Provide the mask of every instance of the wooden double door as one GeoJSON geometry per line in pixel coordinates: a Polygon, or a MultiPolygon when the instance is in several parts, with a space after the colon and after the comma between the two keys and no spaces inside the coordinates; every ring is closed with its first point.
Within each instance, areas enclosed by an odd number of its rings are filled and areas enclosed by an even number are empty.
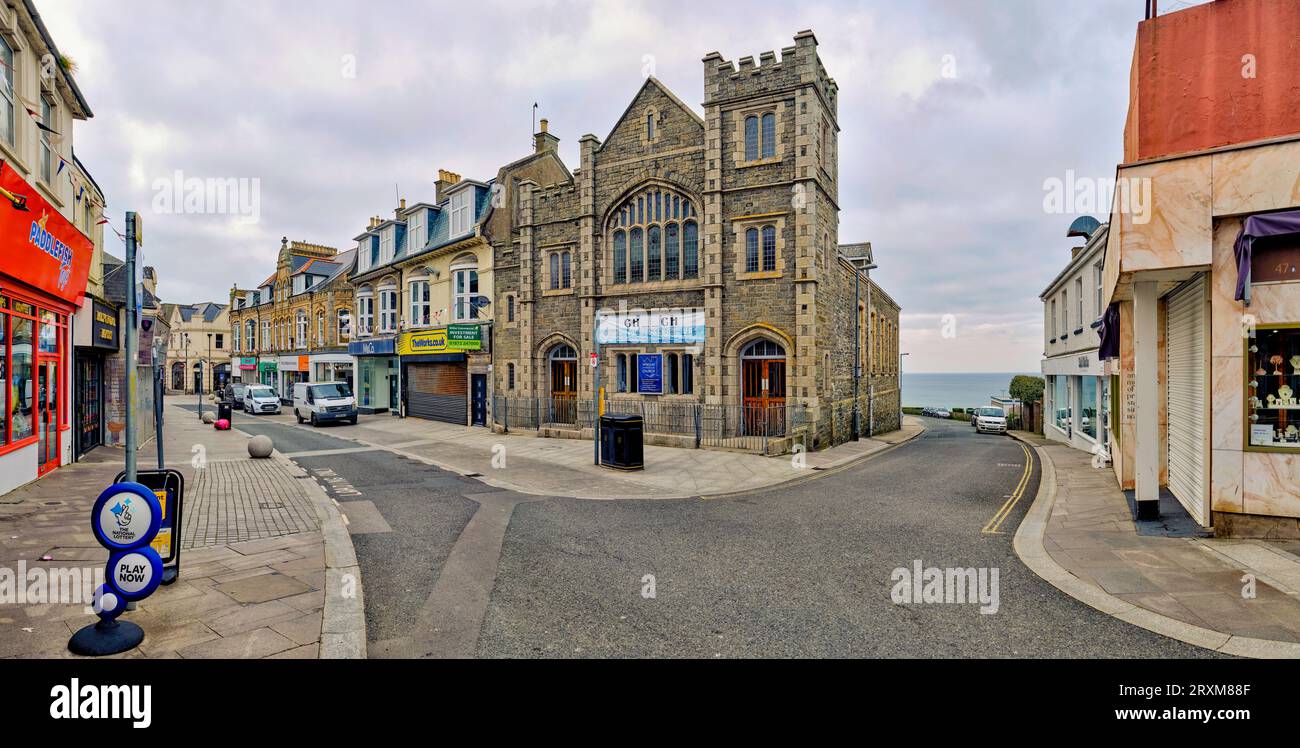
{"type": "Polygon", "coordinates": [[[550,362],[550,391],[551,405],[549,418],[552,423],[577,423],[577,361],[572,359],[562,359],[552,358],[550,362]]]}

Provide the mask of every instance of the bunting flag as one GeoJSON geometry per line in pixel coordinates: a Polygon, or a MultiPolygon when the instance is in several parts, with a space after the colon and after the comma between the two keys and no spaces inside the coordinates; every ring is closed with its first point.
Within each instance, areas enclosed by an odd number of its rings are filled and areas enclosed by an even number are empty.
{"type": "Polygon", "coordinates": [[[30,107],[25,107],[26,111],[32,118],[40,130],[57,135],[59,134],[57,131],[44,124],[41,120],[39,114],[30,107]]]}
{"type": "MultiPolygon", "coordinates": [[[[59,164],[58,168],[56,172],[56,176],[62,173],[66,165],[66,161],[60,154],[59,160],[59,164]]],[[[71,173],[70,178],[71,180],[71,173]]]]}

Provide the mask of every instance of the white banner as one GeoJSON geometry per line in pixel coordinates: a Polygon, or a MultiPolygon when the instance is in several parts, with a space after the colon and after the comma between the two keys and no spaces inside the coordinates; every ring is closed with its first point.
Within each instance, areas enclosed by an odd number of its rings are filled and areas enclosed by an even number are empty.
{"type": "Polygon", "coordinates": [[[697,308],[657,309],[618,312],[607,311],[598,312],[597,339],[601,345],[639,344],[701,344],[705,343],[706,327],[704,310],[697,308]]]}

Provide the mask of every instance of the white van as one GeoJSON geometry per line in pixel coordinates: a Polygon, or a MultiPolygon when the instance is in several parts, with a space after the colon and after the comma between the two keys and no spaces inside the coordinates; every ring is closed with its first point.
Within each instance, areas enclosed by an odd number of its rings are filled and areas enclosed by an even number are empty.
{"type": "Polygon", "coordinates": [[[298,424],[308,420],[314,426],[327,421],[347,420],[354,425],[358,422],[358,413],[355,398],[346,382],[301,382],[293,384],[293,410],[298,424]]]}

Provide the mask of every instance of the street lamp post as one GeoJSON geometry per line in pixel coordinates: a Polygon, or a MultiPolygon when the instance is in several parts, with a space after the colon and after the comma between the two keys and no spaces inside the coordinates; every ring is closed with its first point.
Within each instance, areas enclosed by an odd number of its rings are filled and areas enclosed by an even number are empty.
{"type": "Polygon", "coordinates": [[[903,357],[910,355],[910,352],[899,352],[898,379],[897,388],[899,393],[900,421],[900,427],[901,425],[902,410],[904,402],[902,398],[902,391],[903,357]]]}

